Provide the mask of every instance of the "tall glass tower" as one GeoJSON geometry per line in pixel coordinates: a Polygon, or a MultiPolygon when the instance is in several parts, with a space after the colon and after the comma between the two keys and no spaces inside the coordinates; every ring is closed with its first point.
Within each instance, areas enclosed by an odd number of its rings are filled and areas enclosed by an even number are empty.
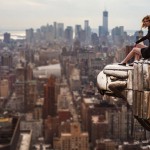
{"type": "Polygon", "coordinates": [[[88,44],[90,43],[91,39],[91,29],[89,25],[89,20],[85,20],[84,23],[85,37],[85,43],[88,44]]]}
{"type": "Polygon", "coordinates": [[[108,35],[108,11],[103,11],[103,30],[105,35],[108,35]]]}

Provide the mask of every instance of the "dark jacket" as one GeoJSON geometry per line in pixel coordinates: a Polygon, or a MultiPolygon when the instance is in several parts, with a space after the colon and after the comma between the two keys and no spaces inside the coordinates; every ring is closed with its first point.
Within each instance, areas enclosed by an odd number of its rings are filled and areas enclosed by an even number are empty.
{"type": "Polygon", "coordinates": [[[149,41],[149,48],[150,46],[150,25],[148,28],[148,32],[146,36],[143,36],[140,40],[136,41],[136,45],[137,44],[141,42],[148,39],[149,41]]]}

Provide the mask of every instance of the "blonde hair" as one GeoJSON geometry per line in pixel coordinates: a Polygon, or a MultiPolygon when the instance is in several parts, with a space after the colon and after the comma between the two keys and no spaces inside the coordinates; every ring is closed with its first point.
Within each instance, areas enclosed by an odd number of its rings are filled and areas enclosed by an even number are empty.
{"type": "Polygon", "coordinates": [[[148,26],[145,26],[144,21],[146,20],[150,21],[150,15],[145,16],[142,20],[142,24],[141,28],[146,28],[148,26]]]}

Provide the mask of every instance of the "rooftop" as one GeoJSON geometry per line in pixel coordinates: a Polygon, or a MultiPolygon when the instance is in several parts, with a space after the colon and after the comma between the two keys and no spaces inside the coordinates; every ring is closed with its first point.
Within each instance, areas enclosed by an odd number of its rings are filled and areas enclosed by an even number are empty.
{"type": "Polygon", "coordinates": [[[26,130],[28,131],[22,131],[21,136],[21,141],[20,145],[19,150],[29,150],[31,139],[31,137],[32,135],[30,130],[26,130]]]}

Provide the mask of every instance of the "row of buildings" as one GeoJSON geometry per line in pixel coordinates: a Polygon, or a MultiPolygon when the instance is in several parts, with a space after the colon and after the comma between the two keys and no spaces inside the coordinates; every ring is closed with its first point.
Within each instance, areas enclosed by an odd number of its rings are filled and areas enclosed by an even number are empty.
{"type": "Polygon", "coordinates": [[[101,96],[96,87],[97,74],[103,69],[105,65],[121,61],[122,59],[133,47],[129,44],[133,41],[133,37],[126,35],[123,27],[115,27],[110,38],[108,31],[108,11],[103,11],[103,24],[99,29],[99,36],[91,32],[91,28],[87,19],[84,23],[84,30],[79,24],[75,28],[75,33],[74,37],[72,26],[65,29],[63,24],[54,22],[54,24],[43,26],[35,31],[32,29],[26,29],[26,40],[9,41],[10,35],[5,37],[6,40],[0,42],[0,126],[0,149],[5,150],[14,150],[18,149],[23,150],[38,149],[71,150],[112,150],[149,149],[149,140],[150,134],[143,129],[133,117],[132,110],[128,110],[125,104],[119,99],[113,97],[101,96]],[[27,138],[28,142],[26,143],[27,138]]]}

